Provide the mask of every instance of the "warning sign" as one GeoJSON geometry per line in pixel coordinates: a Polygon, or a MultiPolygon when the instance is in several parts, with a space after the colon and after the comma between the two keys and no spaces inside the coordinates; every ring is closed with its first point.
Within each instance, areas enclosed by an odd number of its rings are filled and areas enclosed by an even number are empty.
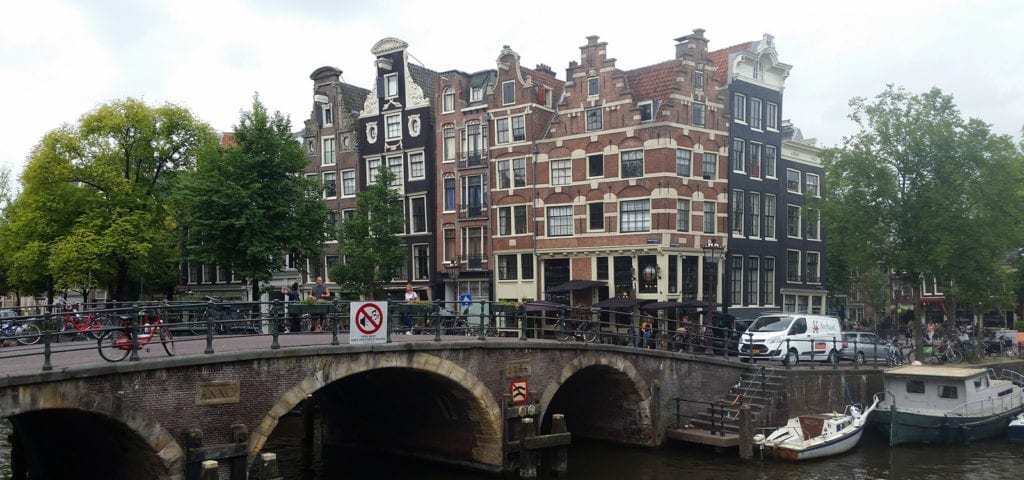
{"type": "Polygon", "coordinates": [[[528,400],[528,389],[527,380],[517,380],[511,382],[511,386],[510,391],[513,404],[517,405],[526,403],[528,400]]]}
{"type": "Polygon", "coordinates": [[[350,327],[349,344],[365,344],[386,343],[387,321],[387,304],[383,302],[352,302],[350,312],[350,327]]]}

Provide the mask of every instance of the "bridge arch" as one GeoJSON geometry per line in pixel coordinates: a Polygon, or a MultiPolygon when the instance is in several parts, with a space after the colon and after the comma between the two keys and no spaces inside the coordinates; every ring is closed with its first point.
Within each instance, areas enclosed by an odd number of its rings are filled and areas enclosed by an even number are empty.
{"type": "Polygon", "coordinates": [[[93,392],[76,383],[61,382],[27,386],[16,389],[3,389],[0,395],[0,417],[8,418],[14,426],[20,441],[41,447],[34,450],[46,452],[45,456],[29,459],[31,471],[36,475],[47,476],[39,469],[50,469],[50,474],[56,473],[52,469],[71,469],[72,477],[85,472],[103,472],[109,478],[136,478],[179,479],[184,470],[185,456],[183,449],[164,428],[141,409],[112,395],[93,392]],[[99,442],[116,442],[121,446],[98,456],[91,448],[99,442]],[[88,464],[89,458],[102,458],[102,464],[93,469],[88,464]],[[76,443],[67,444],[68,430],[82,430],[75,432],[76,443]],[[127,452],[128,457],[113,461],[108,455],[127,452]],[[144,455],[131,457],[130,454],[141,450],[144,455]],[[91,447],[84,450],[74,447],[79,444],[91,447]]]}
{"type": "Polygon", "coordinates": [[[286,391],[268,412],[250,437],[249,450],[250,459],[255,457],[277,425],[280,417],[288,413],[309,396],[335,382],[373,371],[398,369],[427,374],[440,379],[461,392],[460,397],[466,400],[468,415],[476,424],[475,447],[472,452],[472,461],[492,469],[500,469],[503,463],[501,409],[487,385],[473,374],[449,360],[423,352],[368,352],[325,359],[322,367],[311,373],[294,386],[286,391]]]}

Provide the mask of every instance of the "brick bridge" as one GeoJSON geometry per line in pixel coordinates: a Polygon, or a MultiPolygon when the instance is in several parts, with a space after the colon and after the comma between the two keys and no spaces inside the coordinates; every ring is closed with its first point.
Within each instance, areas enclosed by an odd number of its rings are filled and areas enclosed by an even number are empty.
{"type": "Polygon", "coordinates": [[[749,367],[734,360],[609,345],[508,340],[465,341],[409,342],[367,346],[308,346],[189,355],[146,358],[140,362],[60,366],[51,371],[8,373],[0,379],[0,416],[10,419],[29,470],[43,478],[72,478],[83,472],[106,472],[106,478],[185,478],[190,431],[201,429],[204,445],[229,445],[242,424],[246,433],[243,453],[251,465],[281,417],[308,398],[316,401],[319,419],[332,441],[392,450],[489,471],[510,469],[504,409],[512,381],[528,381],[529,403],[535,405],[541,433],[550,429],[551,413],[563,413],[571,435],[636,445],[658,446],[675,423],[676,397],[707,401],[719,400],[749,367]]]}

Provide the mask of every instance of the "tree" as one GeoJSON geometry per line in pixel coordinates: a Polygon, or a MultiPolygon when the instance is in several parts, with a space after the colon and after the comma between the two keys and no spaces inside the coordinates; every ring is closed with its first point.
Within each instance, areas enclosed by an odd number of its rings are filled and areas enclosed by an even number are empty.
{"type": "MultiPolygon", "coordinates": [[[[33,151],[22,177],[22,192],[10,207],[4,225],[3,253],[11,260],[11,282],[28,293],[50,292],[73,288],[85,290],[104,285],[113,299],[128,300],[130,279],[143,273],[166,272],[179,261],[174,254],[174,226],[167,211],[167,198],[176,173],[194,164],[196,151],[215,141],[213,131],[184,108],[169,104],[153,108],[138,100],[129,98],[105,104],[82,116],[77,125],[66,125],[47,133],[33,151]]],[[[178,279],[174,276],[155,279],[149,286],[161,291],[178,279]]]]}
{"type": "MultiPolygon", "coordinates": [[[[905,285],[911,286],[915,305],[919,304],[921,285],[925,282],[939,284],[947,297],[964,299],[974,305],[1001,303],[1005,297],[993,298],[993,281],[1005,274],[1002,262],[1008,249],[1021,244],[1022,194],[1024,175],[1022,156],[1009,137],[992,134],[986,124],[974,119],[963,121],[951,97],[936,88],[916,96],[891,85],[871,102],[861,98],[852,99],[852,119],[861,127],[859,132],[845,140],[842,148],[828,151],[823,156],[829,200],[823,207],[830,257],[838,257],[854,270],[867,271],[882,262],[902,277],[905,285]]],[[[915,309],[918,325],[924,321],[921,309],[915,309]]]]}
{"type": "Polygon", "coordinates": [[[357,194],[355,213],[352,218],[346,219],[341,224],[339,238],[342,261],[334,265],[329,272],[331,278],[346,288],[359,293],[363,299],[380,299],[386,284],[399,273],[404,264],[403,232],[405,224],[401,196],[390,186],[396,176],[388,169],[380,168],[374,182],[368,189],[357,194]]]}
{"type": "Polygon", "coordinates": [[[327,209],[320,200],[317,182],[304,177],[303,170],[308,161],[298,142],[292,137],[290,120],[279,112],[270,113],[255,95],[251,111],[242,113],[234,135],[237,146],[204,150],[194,173],[184,177],[176,196],[186,257],[191,260],[219,265],[250,281],[253,298],[258,298],[259,281],[270,279],[273,272],[285,265],[284,256],[289,254],[316,258],[327,233],[327,209]]]}

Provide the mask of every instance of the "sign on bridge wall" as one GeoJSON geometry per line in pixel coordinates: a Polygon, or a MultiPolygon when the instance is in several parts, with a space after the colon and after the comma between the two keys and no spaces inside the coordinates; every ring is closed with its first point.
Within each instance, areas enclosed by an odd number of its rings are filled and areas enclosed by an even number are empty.
{"type": "Polygon", "coordinates": [[[352,301],[350,311],[350,327],[349,344],[381,344],[386,343],[387,326],[387,302],[358,302],[352,301]]]}

